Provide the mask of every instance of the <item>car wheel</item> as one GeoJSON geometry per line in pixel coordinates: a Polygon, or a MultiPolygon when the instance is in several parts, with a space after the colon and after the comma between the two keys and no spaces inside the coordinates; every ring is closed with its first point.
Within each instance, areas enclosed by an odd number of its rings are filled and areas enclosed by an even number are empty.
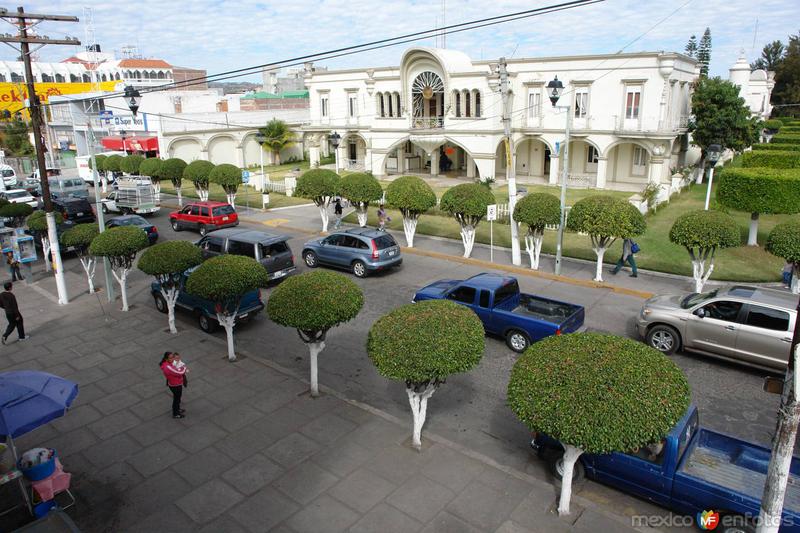
{"type": "Polygon", "coordinates": [[[198,229],[199,233],[201,236],[205,236],[206,235],[208,231],[206,227],[206,226],[201,224],[198,229]]]}
{"type": "Polygon", "coordinates": [[[171,226],[174,231],[180,231],[180,227],[178,222],[177,220],[173,220],[171,223],[171,226]]]}
{"type": "Polygon", "coordinates": [[[667,355],[673,354],[679,347],[681,343],[680,336],[676,330],[670,326],[664,325],[656,325],[648,331],[646,339],[648,345],[667,355]]]}
{"type": "MultiPolygon", "coordinates": [[[[551,471],[553,475],[557,480],[561,481],[563,477],[563,452],[551,462],[551,471]]],[[[580,460],[577,460],[573,467],[572,483],[574,484],[582,480],[585,476],[585,471],[583,465],[580,460]]]]}
{"type": "Polygon", "coordinates": [[[110,213],[109,212],[109,210],[106,204],[102,204],[102,212],[106,214],[110,213]]]}
{"type": "Polygon", "coordinates": [[[509,348],[518,353],[524,352],[531,343],[526,334],[518,330],[510,330],[506,335],[506,343],[509,348]]]}
{"type": "Polygon", "coordinates": [[[158,311],[165,314],[168,312],[168,308],[167,303],[164,298],[161,294],[156,293],[154,296],[155,305],[158,311]]]}
{"type": "Polygon", "coordinates": [[[316,254],[312,251],[306,251],[303,256],[305,264],[310,268],[315,268],[318,266],[318,262],[316,254]]]}
{"type": "Polygon", "coordinates": [[[216,328],[216,322],[212,319],[205,315],[204,313],[200,312],[198,315],[198,324],[201,330],[207,333],[213,333],[216,328]]]}
{"type": "Polygon", "coordinates": [[[359,278],[365,278],[367,275],[367,270],[365,265],[362,261],[358,260],[352,264],[352,271],[355,276],[359,278]]]}

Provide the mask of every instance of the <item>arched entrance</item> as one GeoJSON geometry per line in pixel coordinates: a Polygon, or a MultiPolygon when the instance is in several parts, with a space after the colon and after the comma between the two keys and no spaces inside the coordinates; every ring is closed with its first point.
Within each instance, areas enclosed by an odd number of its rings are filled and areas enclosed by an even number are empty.
{"type": "MultiPolygon", "coordinates": [[[[536,181],[547,181],[550,170],[550,162],[551,152],[549,147],[546,143],[539,139],[529,137],[522,140],[516,144],[516,175],[519,177],[526,177],[536,181]]],[[[496,172],[505,172],[505,147],[501,142],[502,156],[503,156],[502,169],[496,169],[496,172]]]]}
{"type": "Polygon", "coordinates": [[[183,139],[177,139],[170,144],[168,151],[170,158],[178,158],[183,160],[189,162],[199,159],[202,148],[200,143],[197,139],[191,138],[185,138],[183,139]]]}
{"type": "MultiPolygon", "coordinates": [[[[569,167],[568,184],[572,186],[581,187],[594,187],[597,181],[597,174],[600,151],[595,144],[585,139],[576,139],[570,140],[569,149],[569,167]]],[[[563,155],[564,151],[564,147],[560,146],[559,169],[559,178],[564,166],[563,155]]]]}
{"type": "Polygon", "coordinates": [[[340,143],[340,160],[343,168],[350,170],[363,172],[365,169],[366,151],[367,147],[364,138],[357,134],[346,134],[340,143]]]}
{"type": "Polygon", "coordinates": [[[227,135],[213,137],[208,144],[208,149],[209,159],[213,164],[217,165],[225,163],[236,165],[238,164],[236,155],[237,143],[235,138],[227,135]]]}
{"type": "Polygon", "coordinates": [[[650,162],[650,152],[644,145],[632,142],[623,142],[613,145],[608,151],[608,167],[606,180],[610,187],[621,190],[639,191],[648,183],[648,178],[650,162]]]}

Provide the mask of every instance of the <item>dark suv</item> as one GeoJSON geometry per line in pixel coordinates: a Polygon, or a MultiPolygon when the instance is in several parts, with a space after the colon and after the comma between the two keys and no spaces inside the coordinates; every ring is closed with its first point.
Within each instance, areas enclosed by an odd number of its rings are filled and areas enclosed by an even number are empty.
{"type": "Polygon", "coordinates": [[[197,243],[202,251],[204,258],[209,258],[217,255],[226,254],[242,255],[253,258],[260,262],[268,272],[270,280],[280,279],[295,271],[294,258],[288,243],[290,237],[286,235],[272,234],[254,230],[229,228],[210,232],[197,243]]]}
{"type": "Polygon", "coordinates": [[[312,268],[322,264],[349,269],[358,277],[366,277],[369,273],[400,265],[402,261],[400,247],[390,234],[369,228],[358,228],[333,233],[326,237],[307,242],[304,246],[302,255],[306,265],[312,268]]]}
{"type": "Polygon", "coordinates": [[[95,214],[91,205],[88,200],[84,198],[69,197],[65,197],[52,200],[53,209],[61,214],[64,220],[76,223],[91,223],[96,221],[95,214]]]}

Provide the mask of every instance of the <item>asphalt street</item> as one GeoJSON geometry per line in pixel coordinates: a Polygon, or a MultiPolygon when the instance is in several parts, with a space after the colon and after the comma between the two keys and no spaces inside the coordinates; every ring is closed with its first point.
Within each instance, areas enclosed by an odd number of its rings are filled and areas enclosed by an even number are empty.
{"type": "MultiPolygon", "coordinates": [[[[357,318],[330,331],[319,359],[319,382],[355,399],[411,421],[404,384],[387,380],[379,375],[366,355],[365,345],[368,331],[375,320],[395,307],[406,304],[419,287],[442,278],[466,278],[482,271],[474,266],[406,253],[401,268],[361,280],[353,278],[364,290],[366,304],[357,318]]],[[[500,338],[487,338],[485,354],[479,366],[469,373],[453,376],[430,400],[426,428],[463,445],[486,454],[502,464],[527,470],[540,468],[539,462],[531,462],[527,451],[528,437],[525,429],[505,405],[506,385],[516,356],[500,338]]],[[[762,385],[766,372],[689,354],[677,354],[673,359],[684,371],[690,383],[694,401],[701,409],[701,423],[713,429],[768,446],[774,429],[778,397],[762,392],[762,385]]],[[[638,338],[633,323],[642,303],[641,298],[613,293],[606,289],[595,289],[532,277],[523,276],[519,279],[521,290],[584,305],[586,309],[586,326],[590,329],[638,338]]],[[[290,369],[308,373],[308,351],[295,332],[276,325],[262,314],[254,320],[236,329],[236,347],[290,369]]],[[[168,208],[149,218],[159,229],[160,241],[176,239],[196,241],[200,236],[192,231],[174,232],[168,225],[168,208]]],[[[292,237],[290,242],[300,273],[308,270],[299,258],[302,245],[310,236],[264,225],[243,223],[239,226],[270,232],[284,232],[292,237]]],[[[149,292],[150,278],[136,270],[128,277],[132,301],[149,292]]],[[[198,328],[193,317],[178,313],[178,328],[198,328]]],[[[77,258],[67,258],[65,267],[77,273],[83,272],[77,258]]],[[[102,272],[99,268],[94,280],[102,286],[102,272]]],[[[214,334],[223,338],[223,331],[214,334]]]]}

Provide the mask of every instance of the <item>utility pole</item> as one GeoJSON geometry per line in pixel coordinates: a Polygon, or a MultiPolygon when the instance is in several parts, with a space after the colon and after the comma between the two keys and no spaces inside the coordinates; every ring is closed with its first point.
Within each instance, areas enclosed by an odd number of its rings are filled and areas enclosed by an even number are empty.
{"type": "Polygon", "coordinates": [[[518,225],[513,217],[514,210],[517,198],[517,194],[515,172],[515,164],[516,158],[514,145],[511,130],[511,110],[509,104],[509,83],[506,59],[503,56],[500,60],[498,67],[503,110],[502,118],[504,126],[505,143],[506,151],[506,177],[508,189],[509,201],[509,212],[511,232],[512,256],[512,263],[515,265],[521,265],[521,253],[518,235],[518,225]]]}
{"type": "MultiPolygon", "coordinates": [[[[100,195],[99,171],[98,173],[94,149],[95,138],[90,118],[87,118],[88,138],[87,143],[91,164],[95,197],[95,203],[99,230],[101,233],[106,230],[100,195]]],[[[108,257],[103,257],[106,292],[108,302],[113,302],[115,298],[114,279],[113,281],[111,266],[108,257]]]]}
{"type": "Polygon", "coordinates": [[[69,16],[37,14],[31,14],[25,13],[23,7],[18,7],[17,13],[10,13],[4,9],[0,10],[0,18],[9,19],[16,19],[19,27],[19,37],[0,37],[0,42],[19,43],[22,59],[24,63],[30,115],[37,157],[44,208],[48,229],[48,237],[51,244],[51,253],[54,260],[54,270],[59,304],[64,305],[68,304],[68,299],[58,238],[47,176],[42,133],[42,111],[39,99],[35,92],[34,79],[32,71],[29,44],[55,44],[76,45],[81,43],[76,39],[50,39],[46,37],[28,36],[26,20],[78,22],[78,18],[69,16]]]}

